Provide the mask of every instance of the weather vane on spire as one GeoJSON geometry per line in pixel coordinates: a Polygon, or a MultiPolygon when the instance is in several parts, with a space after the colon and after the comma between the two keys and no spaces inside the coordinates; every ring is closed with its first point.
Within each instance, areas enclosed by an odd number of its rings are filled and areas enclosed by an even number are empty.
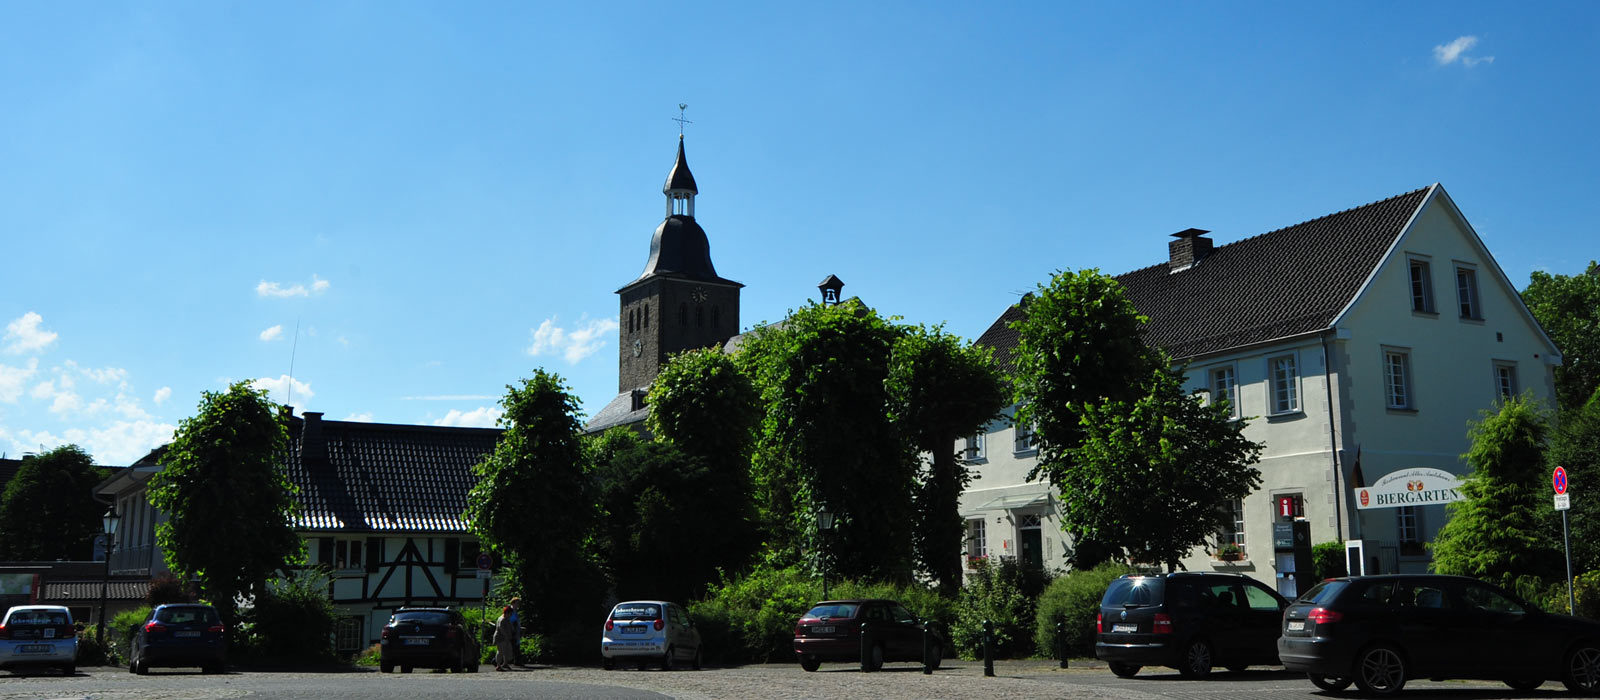
{"type": "Polygon", "coordinates": [[[687,107],[687,103],[680,103],[678,106],[680,110],[680,117],[672,119],[680,124],[680,139],[683,135],[683,131],[684,125],[693,122],[684,118],[684,112],[687,107]]]}

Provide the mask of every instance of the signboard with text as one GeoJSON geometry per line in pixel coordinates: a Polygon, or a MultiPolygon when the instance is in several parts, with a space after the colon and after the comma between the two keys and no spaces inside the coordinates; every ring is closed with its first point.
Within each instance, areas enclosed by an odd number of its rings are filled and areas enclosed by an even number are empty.
{"type": "Polygon", "coordinates": [[[1392,508],[1410,506],[1438,505],[1464,499],[1459,490],[1461,483],[1459,477],[1449,472],[1434,468],[1419,467],[1399,470],[1384,476],[1371,486],[1354,490],[1358,509],[1392,508]]]}

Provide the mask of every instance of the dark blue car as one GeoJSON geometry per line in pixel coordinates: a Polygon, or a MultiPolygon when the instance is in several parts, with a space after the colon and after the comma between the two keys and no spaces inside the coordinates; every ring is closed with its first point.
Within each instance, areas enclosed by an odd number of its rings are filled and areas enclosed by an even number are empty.
{"type": "Polygon", "coordinates": [[[204,673],[221,673],[226,667],[226,629],[213,606],[200,604],[168,604],[155,607],[146,622],[138,628],[131,647],[130,672],[143,675],[152,667],[200,667],[204,673]]]}

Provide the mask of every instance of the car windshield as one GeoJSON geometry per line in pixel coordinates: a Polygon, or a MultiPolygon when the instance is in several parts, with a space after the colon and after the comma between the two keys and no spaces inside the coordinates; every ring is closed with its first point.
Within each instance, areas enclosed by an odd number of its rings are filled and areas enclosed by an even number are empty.
{"type": "Polygon", "coordinates": [[[1166,579],[1158,577],[1117,578],[1108,588],[1100,603],[1104,607],[1145,607],[1161,605],[1163,601],[1166,579]]]}
{"type": "Polygon", "coordinates": [[[1349,581],[1339,580],[1330,580],[1320,583],[1304,594],[1298,597],[1296,602],[1319,604],[1325,604],[1334,599],[1343,589],[1349,585],[1349,581]]]}
{"type": "Polygon", "coordinates": [[[168,607],[158,610],[155,619],[160,622],[174,624],[193,623],[216,624],[217,616],[213,608],[203,607],[182,607],[178,608],[168,607]]]}
{"type": "Polygon", "coordinates": [[[449,624],[450,620],[449,615],[443,612],[431,611],[409,611],[396,613],[393,620],[398,623],[437,625],[449,624]]]}
{"type": "Polygon", "coordinates": [[[616,607],[611,616],[613,620],[653,620],[661,617],[660,606],[652,604],[621,604],[616,607]]]}
{"type": "Polygon", "coordinates": [[[830,603],[815,606],[804,615],[804,617],[817,619],[828,618],[854,618],[859,605],[851,603],[830,603]]]}
{"type": "Polygon", "coordinates": [[[20,610],[12,612],[7,618],[6,625],[65,625],[70,624],[67,612],[51,610],[20,610]]]}

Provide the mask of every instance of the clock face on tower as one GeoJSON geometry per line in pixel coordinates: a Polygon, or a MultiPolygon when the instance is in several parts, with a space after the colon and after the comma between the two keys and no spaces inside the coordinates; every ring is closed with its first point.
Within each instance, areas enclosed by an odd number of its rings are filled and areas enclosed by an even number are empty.
{"type": "Polygon", "coordinates": [[[690,295],[692,299],[698,303],[704,303],[708,297],[706,290],[700,286],[696,286],[691,291],[690,295]]]}
{"type": "Polygon", "coordinates": [[[635,357],[639,357],[642,353],[643,345],[642,340],[636,339],[632,345],[632,352],[635,357]]]}

